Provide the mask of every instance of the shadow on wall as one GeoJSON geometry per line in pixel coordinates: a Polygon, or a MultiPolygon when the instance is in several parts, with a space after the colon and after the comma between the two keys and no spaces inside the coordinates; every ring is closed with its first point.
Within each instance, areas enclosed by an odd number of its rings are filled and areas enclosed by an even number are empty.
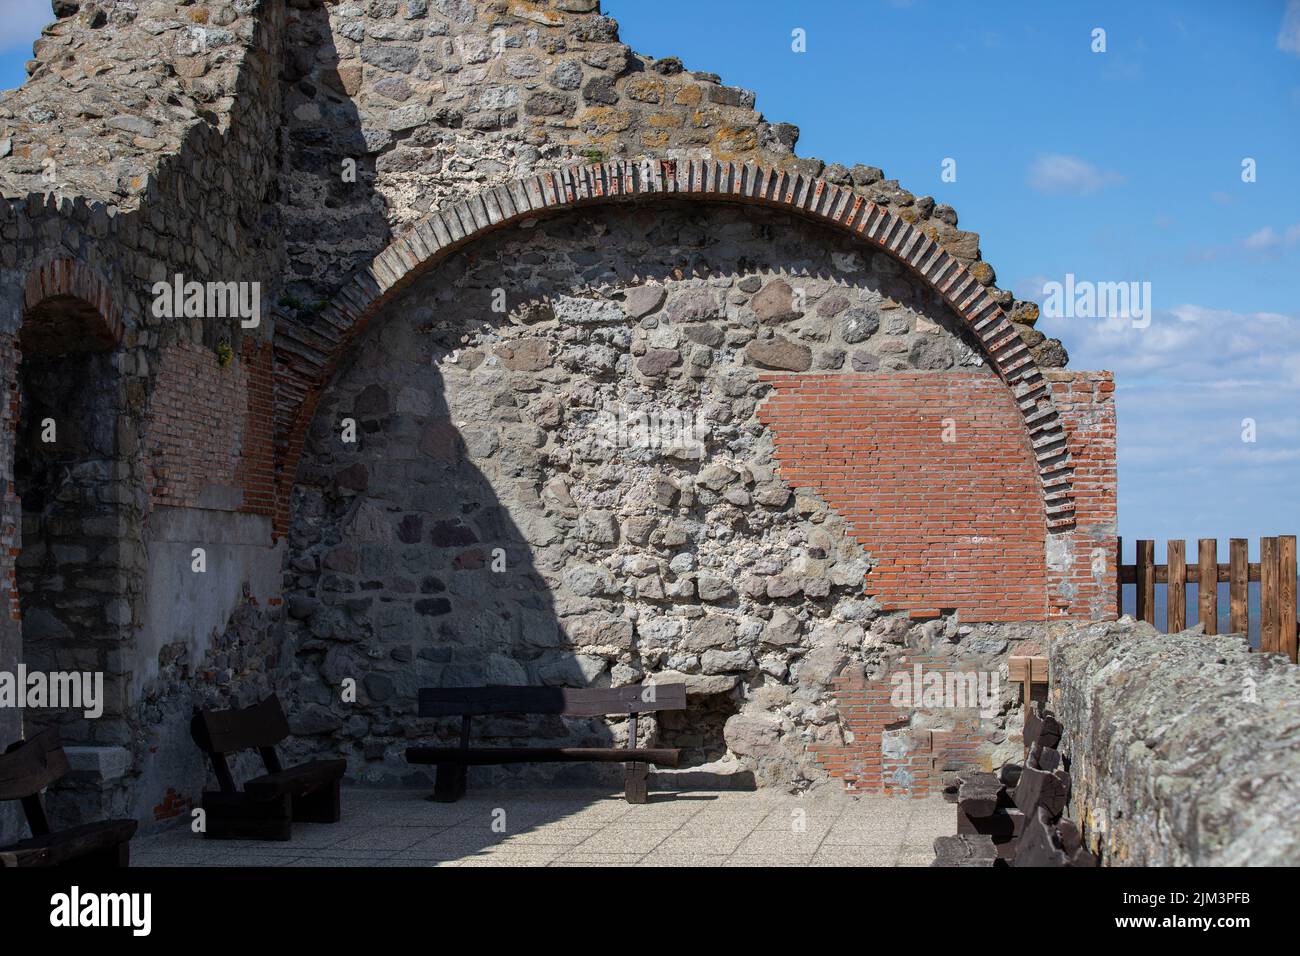
{"type": "MultiPolygon", "coordinates": [[[[381,352],[363,354],[322,402],[309,441],[310,452],[293,493],[286,597],[291,621],[298,621],[297,660],[307,679],[298,684],[297,731],[326,733],[353,745],[352,777],[361,782],[432,783],[431,771],[404,765],[403,745],[429,738],[455,742],[459,719],[413,723],[418,688],[487,685],[586,686],[604,667],[574,654],[559,623],[552,593],[535,566],[526,531],[517,525],[488,478],[474,463],[468,446],[483,438],[451,415],[437,363],[448,359],[447,348],[408,340],[409,326],[393,323],[381,352]],[[355,684],[358,707],[338,703],[349,680],[355,684]]],[[[615,737],[603,720],[553,717],[475,717],[474,739],[523,746],[611,746],[615,737]]],[[[471,768],[468,785],[546,781],[561,785],[612,783],[622,778],[619,765],[562,764],[543,767],[471,768]]]]}
{"type": "MultiPolygon", "coordinates": [[[[274,55],[263,52],[256,68],[243,74],[231,128],[236,132],[261,123],[265,86],[278,81],[280,114],[269,119],[278,138],[284,129],[283,154],[260,142],[270,174],[260,207],[242,206],[230,214],[256,237],[267,237],[282,249],[253,248],[251,268],[260,269],[273,306],[296,312],[310,324],[317,308],[341,280],[351,257],[381,250],[391,238],[383,203],[374,190],[374,159],[356,104],[346,95],[325,7],[290,9],[284,16],[283,49],[274,55]],[[288,282],[274,286],[270,279],[288,275],[288,282]],[[281,253],[288,263],[284,271],[277,268],[281,253]],[[354,177],[343,162],[356,163],[354,177]]],[[[247,600],[232,615],[197,658],[182,639],[164,644],[157,665],[158,679],[144,691],[142,716],[152,746],[135,799],[137,816],[149,824],[184,814],[203,789],[213,789],[217,783],[190,738],[189,723],[193,709],[247,706],[276,691],[288,702],[292,678],[291,655],[283,653],[281,623],[247,600]]],[[[205,343],[215,345],[222,337],[215,321],[204,323],[205,343]]],[[[237,772],[256,772],[256,758],[245,755],[234,761],[237,772]]],[[[247,152],[246,144],[232,140],[222,143],[225,150],[247,152]]],[[[196,541],[214,554],[219,554],[217,542],[196,541]]],[[[197,524],[207,522],[213,512],[196,512],[197,524]]],[[[173,602],[171,594],[155,594],[150,600],[173,602]]],[[[187,551],[190,542],[171,550],[187,551]]]]}
{"type": "MultiPolygon", "coordinates": [[[[70,296],[52,296],[25,313],[20,335],[20,419],[15,439],[14,479],[22,510],[21,549],[15,566],[24,633],[21,659],[30,672],[45,674],[49,688],[90,690],[95,700],[82,700],[82,706],[54,707],[55,699],[23,710],[24,738],[57,726],[62,739],[69,744],[118,745],[124,741],[127,680],[113,652],[126,612],[116,573],[124,526],[119,477],[117,426],[121,382],[112,362],[114,341],[93,305],[70,296]],[[102,681],[97,690],[82,680],[82,675],[96,675],[102,681]],[[58,673],[77,676],[70,684],[52,679],[58,673]],[[98,719],[85,719],[86,712],[99,709],[98,719]]],[[[60,800],[53,801],[51,813],[61,813],[60,800]]]]}
{"type": "Polygon", "coordinates": [[[280,304],[310,310],[327,300],[354,268],[382,251],[392,239],[385,198],[374,188],[380,156],[393,154],[394,144],[405,147],[418,128],[393,133],[375,128],[365,129],[354,98],[356,76],[341,70],[326,7],[295,10],[287,28],[283,68],[283,123],[287,132],[287,162],[279,178],[280,208],[291,277],[280,304]]]}

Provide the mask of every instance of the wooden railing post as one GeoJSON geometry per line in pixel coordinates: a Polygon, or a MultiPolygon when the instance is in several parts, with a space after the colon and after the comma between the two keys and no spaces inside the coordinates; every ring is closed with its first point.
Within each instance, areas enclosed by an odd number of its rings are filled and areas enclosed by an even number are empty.
{"type": "Polygon", "coordinates": [[[1154,540],[1138,540],[1136,558],[1137,593],[1136,616],[1154,626],[1155,616],[1154,604],[1155,578],[1154,540]]]}
{"type": "Polygon", "coordinates": [[[1167,633],[1175,633],[1186,629],[1186,596],[1185,587],[1186,581],[1185,540],[1170,540],[1167,543],[1167,633]]]}
{"type": "Polygon", "coordinates": [[[1299,663],[1297,653],[1297,537],[1293,535],[1279,537],[1279,593],[1280,607],[1279,611],[1280,649],[1294,663],[1299,663]]]}
{"type": "Polygon", "coordinates": [[[1217,634],[1217,586],[1218,580],[1217,557],[1217,539],[1198,539],[1198,619],[1204,626],[1204,634],[1217,634]]]}
{"type": "Polygon", "coordinates": [[[1229,632],[1234,633],[1247,634],[1249,629],[1249,615],[1248,594],[1249,582],[1248,543],[1247,539],[1233,538],[1230,542],[1229,596],[1230,600],[1229,632]]]}
{"type": "Polygon", "coordinates": [[[1260,638],[1260,651],[1270,653],[1278,653],[1281,649],[1279,621],[1279,562],[1278,539],[1274,537],[1261,538],[1260,579],[1261,583],[1260,602],[1261,617],[1260,638]]]}
{"type": "Polygon", "coordinates": [[[1116,587],[1115,599],[1116,615],[1117,619],[1124,615],[1123,594],[1123,555],[1122,536],[1116,536],[1115,563],[1116,587]]]}

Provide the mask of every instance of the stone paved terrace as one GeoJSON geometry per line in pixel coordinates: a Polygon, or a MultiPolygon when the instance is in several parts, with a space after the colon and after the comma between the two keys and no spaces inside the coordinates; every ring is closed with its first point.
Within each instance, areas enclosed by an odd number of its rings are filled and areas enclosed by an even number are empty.
{"type": "Polygon", "coordinates": [[[132,866],[530,866],[601,865],[730,866],[926,866],[933,858],[933,838],[955,832],[955,807],[938,798],[915,799],[844,795],[832,792],[794,795],[759,791],[652,794],[649,805],[628,805],[618,793],[562,790],[473,791],[457,804],[427,802],[423,791],[348,789],[343,791],[343,820],[338,824],[296,824],[292,841],[205,841],[182,826],[132,842],[132,866]],[[493,832],[492,821],[498,808],[505,811],[505,833],[493,832]],[[792,826],[801,807],[805,826],[801,833],[792,826]]]}

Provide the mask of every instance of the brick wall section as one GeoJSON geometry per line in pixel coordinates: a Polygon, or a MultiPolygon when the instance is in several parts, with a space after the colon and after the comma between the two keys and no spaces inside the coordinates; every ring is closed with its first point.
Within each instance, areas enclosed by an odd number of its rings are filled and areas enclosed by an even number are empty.
{"type": "Polygon", "coordinates": [[[1081,620],[1113,619],[1115,615],[1114,583],[1117,518],[1116,411],[1113,374],[1106,371],[1081,371],[1049,370],[1044,372],[1068,439],[1074,470],[1073,478],[1076,506],[1076,527],[1071,533],[1070,564],[1060,571],[1049,567],[1049,594],[1052,616],[1081,620]]]}
{"type": "Polygon", "coordinates": [[[273,409],[273,374],[271,346],[244,340],[240,358],[223,369],[214,350],[186,343],[167,348],[145,421],[143,442],[148,471],[152,476],[151,497],[155,504],[186,507],[198,505],[204,485],[230,486],[243,492],[240,511],[268,515],[274,514],[273,409]]]}
{"type": "Polygon", "coordinates": [[[245,338],[243,345],[243,360],[248,376],[247,400],[243,436],[243,445],[236,476],[237,483],[243,492],[243,511],[269,516],[275,513],[273,350],[269,343],[256,344],[245,338]]]}
{"type": "Polygon", "coordinates": [[[981,742],[980,717],[977,708],[943,709],[893,706],[894,674],[910,677],[916,664],[921,666],[923,674],[958,672],[970,670],[952,657],[912,652],[899,657],[884,680],[867,680],[860,676],[836,678],[833,682],[841,724],[853,739],[841,745],[812,744],[809,749],[831,777],[843,780],[847,791],[922,798],[939,793],[943,772],[984,768],[988,761],[977,754],[981,742]],[[912,727],[918,716],[941,727],[912,727]],[[883,746],[885,733],[896,730],[889,748],[883,746]]]}
{"type": "Polygon", "coordinates": [[[144,446],[152,480],[151,499],[157,504],[185,507],[196,505],[205,484],[234,485],[243,438],[248,377],[243,366],[221,367],[214,351],[198,345],[182,344],[164,349],[161,369],[144,424],[144,446]]]}
{"type": "Polygon", "coordinates": [[[889,610],[907,610],[915,616],[931,616],[952,608],[968,621],[1044,620],[1047,616],[1045,541],[1046,529],[1041,488],[1020,413],[1005,385],[989,371],[814,375],[764,375],[775,388],[758,417],[774,431],[780,472],[790,484],[814,491],[849,522],[855,536],[877,563],[866,578],[866,589],[889,610]]]}

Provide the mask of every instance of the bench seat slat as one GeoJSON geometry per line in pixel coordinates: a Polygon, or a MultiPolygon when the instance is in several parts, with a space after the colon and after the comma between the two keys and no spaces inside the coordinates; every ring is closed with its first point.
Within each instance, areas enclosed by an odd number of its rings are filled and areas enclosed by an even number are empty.
{"type": "Polygon", "coordinates": [[[678,767],[681,751],[676,748],[593,748],[573,747],[525,748],[505,747],[483,748],[429,747],[413,747],[406,750],[407,761],[414,764],[441,764],[490,765],[513,763],[557,762],[641,762],[670,767],[678,767]]]}
{"type": "Polygon", "coordinates": [[[420,717],[470,716],[504,714],[554,714],[572,716],[598,716],[686,709],[685,684],[657,684],[653,685],[633,685],[617,688],[562,688],[515,686],[497,686],[454,688],[421,688],[418,693],[418,712],[420,717]]]}
{"type": "Polygon", "coordinates": [[[267,774],[247,781],[243,789],[252,799],[267,800],[287,795],[305,795],[343,777],[348,763],[343,759],[314,760],[276,773],[267,774]]]}
{"type": "Polygon", "coordinates": [[[0,865],[20,867],[57,865],[95,851],[117,846],[130,840],[135,833],[138,825],[136,820],[112,820],[87,824],[43,836],[26,839],[0,849],[0,865]]]}

